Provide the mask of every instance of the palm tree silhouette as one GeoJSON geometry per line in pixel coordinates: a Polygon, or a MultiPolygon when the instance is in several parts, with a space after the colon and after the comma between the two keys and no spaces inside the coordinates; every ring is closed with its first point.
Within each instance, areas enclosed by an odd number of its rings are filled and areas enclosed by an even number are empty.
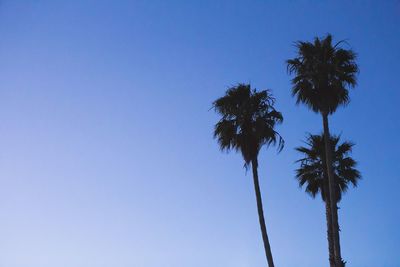
{"type": "Polygon", "coordinates": [[[226,95],[216,100],[213,104],[214,110],[223,117],[215,124],[214,137],[217,139],[221,149],[228,151],[232,150],[240,151],[244,159],[246,169],[251,163],[258,211],[259,221],[261,229],[265,252],[269,267],[274,267],[273,259],[264,218],[263,208],[258,175],[258,154],[263,145],[269,146],[277,144],[279,151],[282,150],[284,143],[282,138],[274,129],[275,125],[282,122],[283,118],[280,112],[276,111],[273,106],[275,101],[268,90],[264,90],[259,92],[252,90],[249,84],[240,84],[227,90],[226,95]]]}
{"type": "MultiPolygon", "coordinates": [[[[300,166],[296,171],[296,177],[301,187],[305,186],[305,191],[315,198],[317,194],[320,194],[322,199],[325,203],[327,226],[327,234],[329,249],[329,257],[330,265],[334,265],[334,252],[332,232],[331,227],[332,223],[331,210],[331,205],[329,195],[329,190],[326,167],[326,155],[325,151],[324,138],[323,134],[319,135],[313,135],[309,134],[306,143],[307,146],[297,147],[296,150],[301,153],[303,157],[296,162],[300,162],[300,166]]],[[[340,136],[330,136],[330,149],[332,156],[333,169],[336,195],[337,200],[335,206],[341,200],[342,196],[347,190],[350,184],[356,187],[361,176],[358,170],[355,168],[357,164],[355,160],[349,156],[352,151],[354,144],[350,142],[344,142],[339,144],[340,136]]]]}
{"type": "Polygon", "coordinates": [[[330,139],[328,116],[334,113],[338,107],[349,103],[349,97],[348,88],[356,86],[356,75],[358,72],[358,67],[355,61],[356,57],[355,53],[351,50],[347,50],[340,47],[341,42],[332,45],[332,36],[329,34],[321,40],[316,36],[313,43],[300,41],[296,43],[298,54],[296,58],[287,61],[288,72],[296,75],[292,80],[292,94],[297,98],[297,104],[302,103],[306,104],[311,110],[322,115],[324,134],[326,159],[330,199],[332,212],[332,230],[335,258],[335,266],[340,267],[344,265],[341,257],[339,233],[339,229],[337,223],[336,199],[334,187],[334,178],[331,154],[328,148],[330,147],[329,141],[330,139]]]}

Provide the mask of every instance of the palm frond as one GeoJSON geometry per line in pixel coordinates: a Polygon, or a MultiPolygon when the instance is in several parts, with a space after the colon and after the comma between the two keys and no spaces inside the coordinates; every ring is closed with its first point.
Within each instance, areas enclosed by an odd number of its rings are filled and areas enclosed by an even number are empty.
{"type": "Polygon", "coordinates": [[[227,90],[225,95],[213,102],[213,106],[216,112],[221,115],[220,121],[215,125],[214,132],[214,137],[217,139],[221,149],[228,151],[232,149],[240,151],[245,161],[246,167],[252,160],[256,158],[262,146],[267,146],[276,145],[280,152],[284,145],[284,140],[275,129],[276,125],[282,123],[283,117],[281,113],[274,109],[275,100],[269,90],[258,91],[254,89],[248,84],[239,84],[236,86],[232,87],[227,90]]]}
{"type": "Polygon", "coordinates": [[[334,113],[339,106],[348,104],[350,100],[348,90],[350,88],[354,88],[356,84],[356,76],[358,73],[358,67],[356,63],[356,59],[357,55],[351,50],[347,50],[340,47],[343,42],[339,42],[334,45],[332,43],[333,37],[329,34],[325,37],[320,39],[316,37],[313,42],[308,42],[300,41],[296,42],[297,53],[297,57],[286,61],[288,73],[294,75],[292,82],[292,93],[296,98],[296,104],[303,103],[315,112],[319,113],[323,112],[334,113]]]}
{"type": "MultiPolygon", "coordinates": [[[[306,139],[305,146],[294,148],[303,156],[295,162],[301,165],[296,171],[296,175],[295,175],[300,187],[305,187],[305,191],[313,197],[315,197],[319,192],[324,202],[327,193],[325,188],[327,181],[325,159],[325,147],[323,134],[317,135],[309,134],[306,139]]],[[[349,185],[350,184],[356,187],[361,178],[361,174],[356,168],[357,162],[349,156],[351,154],[354,144],[348,141],[340,143],[340,136],[331,136],[330,142],[333,155],[333,166],[335,178],[336,190],[336,195],[339,203],[343,193],[347,192],[349,185]]]]}

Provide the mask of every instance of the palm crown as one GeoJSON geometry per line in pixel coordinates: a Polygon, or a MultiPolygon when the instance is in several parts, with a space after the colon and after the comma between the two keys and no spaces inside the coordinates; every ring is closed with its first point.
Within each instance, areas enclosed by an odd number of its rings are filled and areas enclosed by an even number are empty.
{"type": "MultiPolygon", "coordinates": [[[[325,149],[323,135],[312,135],[310,134],[306,140],[307,147],[299,147],[295,149],[305,156],[296,162],[300,162],[300,168],[296,170],[296,177],[300,186],[306,186],[305,191],[314,197],[319,193],[324,201],[328,195],[326,191],[325,193],[327,180],[326,176],[325,149]]],[[[342,193],[346,192],[350,183],[351,185],[357,186],[358,181],[361,177],[359,171],[355,168],[357,164],[355,160],[348,155],[352,152],[353,143],[349,142],[344,142],[339,144],[340,137],[336,136],[331,136],[330,142],[332,153],[332,159],[336,190],[337,202],[341,201],[342,193]]]]}
{"type": "Polygon", "coordinates": [[[339,42],[333,45],[331,35],[327,35],[324,39],[315,38],[313,43],[300,41],[296,43],[298,50],[298,57],[287,61],[287,65],[289,73],[294,73],[295,77],[292,80],[292,93],[297,99],[297,103],[303,103],[310,107],[314,112],[323,112],[329,114],[334,113],[338,106],[347,104],[349,101],[348,88],[356,86],[356,75],[358,71],[358,65],[355,63],[356,55],[352,50],[346,50],[338,46],[343,42],[339,42]]]}
{"type": "Polygon", "coordinates": [[[226,95],[218,99],[213,103],[213,107],[222,117],[219,122],[215,125],[214,137],[217,138],[221,149],[226,150],[234,149],[240,151],[245,161],[246,166],[253,160],[257,158],[259,151],[263,145],[273,145],[277,143],[280,151],[283,147],[283,140],[279,134],[274,130],[275,125],[282,122],[283,118],[280,112],[276,111],[273,106],[275,101],[268,90],[264,90],[259,92],[252,90],[249,84],[240,84],[227,90],[226,95]]]}

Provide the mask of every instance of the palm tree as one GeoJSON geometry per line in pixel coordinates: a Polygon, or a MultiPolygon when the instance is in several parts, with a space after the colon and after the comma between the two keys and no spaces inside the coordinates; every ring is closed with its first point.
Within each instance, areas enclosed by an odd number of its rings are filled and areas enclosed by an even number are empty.
{"type": "Polygon", "coordinates": [[[284,142],[280,135],[274,129],[275,125],[282,122],[283,118],[280,112],[276,111],[273,106],[275,101],[268,90],[257,92],[256,89],[252,90],[249,84],[240,84],[227,90],[226,95],[216,100],[213,104],[215,111],[223,117],[215,124],[214,137],[217,139],[221,149],[228,151],[232,150],[240,151],[244,159],[246,169],[251,163],[258,211],[259,220],[264,246],[266,256],[269,267],[274,267],[273,259],[264,218],[263,208],[258,175],[258,155],[261,148],[264,145],[268,146],[277,144],[279,151],[282,150],[284,142]]]}
{"type": "MultiPolygon", "coordinates": [[[[299,147],[295,149],[304,156],[299,160],[300,166],[296,171],[296,177],[301,187],[304,186],[306,192],[310,194],[314,199],[319,193],[322,199],[325,203],[327,226],[327,234],[329,249],[329,258],[330,266],[335,266],[333,240],[331,227],[332,223],[331,210],[326,165],[326,156],[323,135],[313,135],[309,134],[306,143],[307,147],[299,147]]],[[[354,144],[350,142],[344,142],[339,144],[340,137],[336,136],[330,136],[330,149],[332,156],[333,169],[335,185],[335,190],[337,199],[335,206],[341,201],[342,196],[347,190],[350,184],[356,187],[361,177],[359,171],[355,168],[357,164],[355,160],[349,156],[352,151],[354,144]]]]}
{"type": "Polygon", "coordinates": [[[332,232],[335,256],[335,263],[336,267],[344,266],[341,256],[339,234],[339,229],[337,223],[336,199],[334,187],[334,176],[332,166],[332,157],[328,148],[330,147],[329,141],[330,139],[328,116],[334,113],[338,107],[349,103],[349,95],[348,88],[356,86],[356,75],[358,72],[358,67],[355,61],[356,57],[355,53],[351,50],[347,50],[340,47],[341,42],[332,45],[332,36],[328,34],[325,38],[321,39],[316,37],[313,43],[300,41],[297,44],[298,54],[296,58],[287,61],[287,65],[289,73],[294,73],[295,77],[292,80],[292,94],[297,98],[297,104],[302,103],[306,105],[313,111],[322,115],[324,132],[325,148],[329,190],[329,197],[331,202],[332,216],[332,232]]]}

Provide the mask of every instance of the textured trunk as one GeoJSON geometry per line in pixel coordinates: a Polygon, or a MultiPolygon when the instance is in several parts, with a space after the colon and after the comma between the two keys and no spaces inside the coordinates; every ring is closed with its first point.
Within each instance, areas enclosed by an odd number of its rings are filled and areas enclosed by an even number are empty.
{"type": "Polygon", "coordinates": [[[330,196],[329,189],[329,183],[327,174],[325,170],[326,170],[326,162],[325,158],[327,157],[322,157],[322,163],[324,167],[325,165],[323,176],[323,189],[321,193],[323,199],[325,203],[326,212],[327,230],[328,249],[329,253],[329,263],[330,267],[335,267],[335,258],[334,247],[332,231],[332,216],[330,196]]]}
{"type": "MultiPolygon", "coordinates": [[[[338,232],[337,231],[338,247],[340,253],[340,238],[339,234],[340,232],[340,228],[338,220],[338,209],[337,202],[333,205],[332,216],[333,220],[332,223],[336,228],[338,232]]],[[[346,266],[341,258],[340,264],[342,264],[338,266],[343,267],[346,266]]]]}
{"type": "Polygon", "coordinates": [[[332,232],[332,219],[330,202],[329,195],[328,191],[329,193],[328,183],[326,183],[325,188],[325,194],[326,192],[325,199],[326,216],[327,224],[327,235],[329,254],[329,261],[330,267],[335,267],[335,259],[334,248],[332,232]]]}
{"type": "Polygon", "coordinates": [[[335,263],[336,267],[343,267],[343,264],[341,256],[340,245],[339,231],[337,214],[336,195],[334,176],[333,171],[331,150],[330,143],[330,137],[328,119],[328,113],[324,111],[323,116],[324,137],[326,160],[327,170],[329,186],[329,197],[331,210],[332,224],[332,234],[334,247],[335,259],[335,263]]]}
{"type": "Polygon", "coordinates": [[[262,201],[259,183],[258,174],[257,167],[258,169],[258,164],[257,159],[253,160],[252,161],[252,166],[254,185],[256,195],[257,207],[259,219],[260,226],[263,240],[264,248],[268,264],[269,267],[274,267],[273,259],[271,250],[268,237],[263,211],[262,201]]]}

